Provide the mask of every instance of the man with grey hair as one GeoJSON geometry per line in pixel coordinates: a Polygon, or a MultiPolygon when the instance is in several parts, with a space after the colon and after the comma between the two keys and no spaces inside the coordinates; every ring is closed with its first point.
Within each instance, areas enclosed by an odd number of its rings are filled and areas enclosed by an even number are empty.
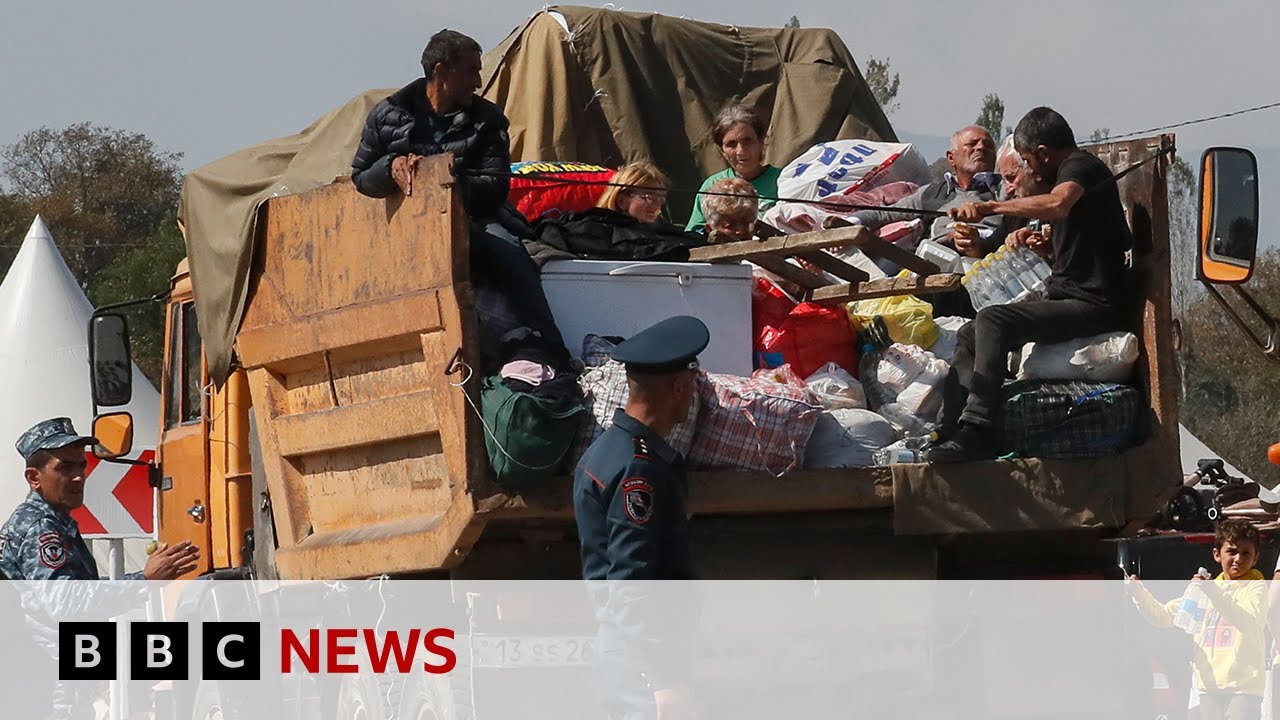
{"type": "MultiPolygon", "coordinates": [[[[987,130],[974,125],[956,131],[945,157],[951,169],[942,180],[925,185],[892,205],[897,208],[943,212],[965,203],[998,199],[1000,192],[999,181],[994,172],[996,157],[995,143],[987,130]]],[[[952,247],[963,255],[979,259],[1000,245],[1004,235],[999,217],[989,217],[975,224],[953,223],[946,216],[936,219],[926,237],[952,247]]],[[[920,214],[887,210],[864,210],[853,215],[854,220],[874,230],[894,222],[920,219],[920,214]]]]}
{"type": "Polygon", "coordinates": [[[1001,181],[1002,200],[1030,197],[1048,192],[1051,188],[1037,179],[1035,175],[1027,170],[1027,163],[1018,153],[1014,143],[1014,138],[1011,133],[1004,141],[997,152],[996,169],[1001,181]]]}
{"type": "MultiPolygon", "coordinates": [[[[1026,162],[1018,153],[1011,133],[1005,140],[998,151],[996,167],[1002,183],[1000,200],[1004,201],[1041,195],[1049,192],[1052,188],[1038,178],[1030,171],[1026,162]]],[[[1050,249],[1042,233],[1032,227],[1029,220],[1012,215],[1003,215],[1002,222],[1007,244],[1015,246],[1026,246],[1042,255],[1049,256],[1050,249]]]]}

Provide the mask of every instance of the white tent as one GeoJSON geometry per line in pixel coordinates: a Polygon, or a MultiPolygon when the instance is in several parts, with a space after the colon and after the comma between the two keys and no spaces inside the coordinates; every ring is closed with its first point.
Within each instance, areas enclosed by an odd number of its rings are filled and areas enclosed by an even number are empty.
{"type": "MultiPolygon", "coordinates": [[[[0,287],[0,395],[5,409],[0,414],[0,518],[6,518],[29,491],[23,479],[24,464],[12,447],[21,433],[40,420],[61,416],[70,417],[78,431],[89,434],[92,408],[88,370],[87,327],[93,308],[65,263],[42,219],[37,216],[0,287]]],[[[145,534],[135,519],[122,509],[111,491],[124,473],[124,466],[100,463],[91,470],[86,486],[85,507],[114,535],[138,537],[145,534]]],[[[128,408],[135,421],[135,452],[155,448],[159,424],[160,396],[135,365],[133,399],[128,408]]],[[[131,543],[125,560],[129,570],[141,569],[143,543],[131,543]]],[[[99,556],[100,571],[105,575],[109,569],[99,556]]]]}
{"type": "MultiPolygon", "coordinates": [[[[1198,461],[1202,459],[1209,459],[1220,458],[1219,454],[1211,449],[1191,433],[1185,426],[1180,424],[1180,436],[1181,462],[1184,476],[1189,475],[1196,471],[1198,461]]],[[[1249,477],[1229,463],[1224,461],[1224,467],[1227,473],[1233,476],[1242,478],[1245,482],[1252,482],[1249,477]]]]}

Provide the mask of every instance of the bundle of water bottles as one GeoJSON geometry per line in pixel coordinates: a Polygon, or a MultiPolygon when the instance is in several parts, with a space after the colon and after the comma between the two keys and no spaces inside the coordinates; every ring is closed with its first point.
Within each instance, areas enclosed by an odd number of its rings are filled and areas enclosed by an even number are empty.
{"type": "Polygon", "coordinates": [[[980,260],[964,273],[962,283],[970,296],[974,308],[979,310],[988,306],[1041,298],[1044,292],[1045,284],[1051,273],[1051,268],[1038,254],[1026,247],[1013,248],[1003,244],[997,251],[980,260]]]}

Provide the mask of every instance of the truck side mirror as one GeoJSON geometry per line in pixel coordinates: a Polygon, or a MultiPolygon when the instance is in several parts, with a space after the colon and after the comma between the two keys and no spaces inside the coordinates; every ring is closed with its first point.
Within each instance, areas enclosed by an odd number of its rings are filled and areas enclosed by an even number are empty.
{"type": "Polygon", "coordinates": [[[122,315],[109,313],[93,316],[90,322],[89,345],[92,398],[95,408],[100,407],[118,407],[126,405],[132,400],[132,363],[129,342],[127,323],[122,315]]]}
{"type": "Polygon", "coordinates": [[[1253,153],[1244,148],[1215,147],[1206,150],[1202,155],[1200,172],[1201,186],[1197,278],[1204,282],[1224,284],[1240,284],[1246,282],[1252,274],[1257,248],[1259,207],[1257,162],[1253,153]]]}
{"type": "Polygon", "coordinates": [[[129,412],[115,412],[94,417],[92,431],[99,443],[92,448],[95,456],[101,459],[115,459],[129,454],[132,450],[133,434],[133,418],[129,412]]]}

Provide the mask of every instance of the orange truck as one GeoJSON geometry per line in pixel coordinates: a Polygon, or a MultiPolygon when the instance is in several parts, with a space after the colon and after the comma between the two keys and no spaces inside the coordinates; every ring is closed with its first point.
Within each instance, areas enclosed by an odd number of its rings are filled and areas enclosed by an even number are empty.
{"type": "MultiPolygon", "coordinates": [[[[180,266],[167,299],[162,418],[156,470],[160,541],[191,539],[202,549],[200,573],[296,579],[372,577],[575,577],[578,555],[568,476],[524,493],[501,488],[491,479],[479,421],[464,392],[476,400],[477,324],[467,263],[467,230],[446,161],[434,161],[421,169],[412,197],[385,201],[362,197],[345,178],[308,193],[271,198],[261,210],[246,312],[235,339],[236,366],[222,386],[214,387],[203,355],[190,278],[180,266]]],[[[1024,459],[951,466],[908,465],[846,470],[795,471],[780,478],[762,472],[695,472],[690,480],[694,535],[702,571],[707,577],[1015,577],[1026,574],[1103,575],[1116,565],[1109,540],[1148,521],[1176,489],[1180,477],[1177,438],[1178,375],[1172,350],[1164,165],[1172,139],[1166,136],[1092,148],[1117,170],[1154,155],[1157,159],[1125,177],[1120,186],[1137,236],[1133,262],[1143,284],[1131,327],[1143,341],[1136,381],[1150,400],[1145,443],[1119,455],[1082,461],[1024,459]]],[[[129,453],[130,418],[109,411],[127,393],[127,329],[122,317],[109,310],[94,316],[91,332],[97,434],[122,457],[129,453]]]]}
{"type": "MultiPolygon", "coordinates": [[[[478,323],[468,264],[468,227],[445,160],[422,165],[411,197],[363,198],[344,175],[368,109],[388,93],[375,90],[326,115],[301,133],[243,150],[191,173],[183,187],[183,212],[191,273],[181,264],[164,299],[166,321],[160,437],[153,475],[158,494],[160,541],[190,539],[202,548],[200,574],[298,579],[379,577],[576,577],[578,554],[567,476],[533,489],[514,491],[493,482],[473,401],[477,400],[478,323]]],[[[1118,455],[1081,461],[1022,459],[951,466],[907,465],[843,470],[795,470],[783,476],[743,471],[695,472],[690,479],[693,538],[706,577],[785,578],[1095,576],[1115,571],[1111,540],[1146,523],[1179,487],[1178,372],[1174,351],[1166,174],[1175,139],[1167,135],[1091,147],[1115,171],[1133,168],[1118,184],[1136,240],[1131,260],[1139,289],[1126,321],[1142,344],[1133,381],[1147,400],[1142,444],[1118,455]]],[[[704,132],[720,103],[738,97],[772,108],[769,152],[792,158],[824,139],[857,137],[893,141],[896,136],[842,41],[830,30],[745,28],[594,8],[555,6],[531,16],[486,57],[482,93],[502,105],[511,121],[513,157],[526,160],[563,158],[616,165],[622,158],[652,157],[680,183],[694,182],[722,159],[704,132]],[[683,127],[660,123],[646,107],[684,106],[683,127]]],[[[96,431],[121,459],[129,454],[131,419],[113,412],[128,395],[128,332],[123,316],[108,307],[94,316],[90,331],[96,431]]],[[[853,271],[811,297],[831,302],[954,286],[958,279],[925,272],[920,281],[858,282],[853,271]]],[[[871,241],[846,227],[764,242],[795,249],[871,241]]],[[[716,245],[704,259],[735,262],[741,257],[716,245]]],[[[904,267],[920,260],[899,250],[904,267]]],[[[804,253],[829,265],[831,255],[804,253]]]]}

